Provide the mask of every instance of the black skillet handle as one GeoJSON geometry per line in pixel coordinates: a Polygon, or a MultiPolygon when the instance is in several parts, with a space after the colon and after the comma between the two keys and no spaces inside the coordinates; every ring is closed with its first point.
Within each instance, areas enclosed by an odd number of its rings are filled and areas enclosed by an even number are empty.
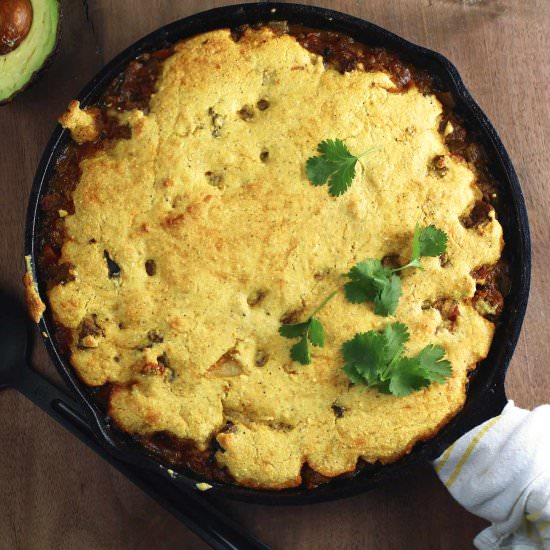
{"type": "Polygon", "coordinates": [[[155,500],[213,548],[221,550],[270,550],[267,546],[242,529],[240,525],[218,510],[206,495],[196,493],[191,489],[177,488],[171,483],[157,474],[145,473],[118,460],[108,453],[97,441],[87,422],[81,406],[58,388],[26,365],[21,365],[18,376],[13,382],[13,386],[90,448],[99,454],[114,467],[155,500]]]}
{"type": "Polygon", "coordinates": [[[44,378],[26,365],[22,365],[19,369],[17,378],[11,382],[13,387],[21,393],[84,443],[89,444],[89,437],[93,437],[89,427],[85,419],[85,415],[81,407],[78,403],[68,396],[55,385],[44,378]],[[71,411],[72,414],[68,414],[64,411],[71,411]]]}

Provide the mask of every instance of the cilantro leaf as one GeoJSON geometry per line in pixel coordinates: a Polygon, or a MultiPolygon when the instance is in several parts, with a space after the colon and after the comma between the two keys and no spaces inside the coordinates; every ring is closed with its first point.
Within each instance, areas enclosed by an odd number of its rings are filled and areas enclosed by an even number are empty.
{"type": "Polygon", "coordinates": [[[345,365],[343,369],[344,373],[348,376],[352,383],[359,385],[365,383],[365,379],[360,375],[358,370],[355,364],[351,363],[345,365]]]}
{"type": "Polygon", "coordinates": [[[344,290],[347,300],[353,303],[362,303],[366,301],[375,302],[375,314],[386,316],[394,313],[398,304],[401,293],[401,288],[399,276],[392,275],[392,270],[384,267],[379,259],[369,259],[354,266],[345,276],[352,280],[344,285],[344,290]]]}
{"type": "Polygon", "coordinates": [[[391,271],[383,267],[380,260],[370,259],[356,265],[345,275],[351,279],[351,282],[344,285],[345,294],[349,301],[353,303],[358,303],[366,301],[373,301],[379,293],[388,283],[391,271]]]}
{"type": "Polygon", "coordinates": [[[329,139],[323,141],[318,144],[317,151],[323,155],[327,161],[336,163],[344,161],[349,161],[357,158],[351,154],[347,147],[342,140],[337,138],[333,140],[329,139]]]}
{"type": "Polygon", "coordinates": [[[390,363],[396,356],[400,357],[403,353],[405,344],[409,339],[408,327],[402,323],[396,322],[386,326],[384,330],[385,344],[385,360],[390,363]]]}
{"type": "Polygon", "coordinates": [[[440,345],[428,345],[417,356],[421,367],[429,378],[434,381],[441,383],[451,374],[452,368],[450,363],[448,360],[444,360],[445,351],[440,345]]]}
{"type": "Polygon", "coordinates": [[[393,395],[400,396],[405,396],[430,384],[430,380],[426,378],[424,373],[419,364],[418,359],[414,358],[402,357],[395,365],[392,371],[389,386],[389,390],[393,395]]]}
{"type": "Polygon", "coordinates": [[[362,379],[363,383],[370,385],[376,382],[379,368],[385,361],[385,340],[384,335],[375,331],[368,331],[370,332],[356,334],[353,339],[344,343],[342,347],[342,353],[348,369],[354,368],[358,376],[362,379]]]}
{"type": "Polygon", "coordinates": [[[310,157],[306,163],[306,173],[311,183],[316,186],[324,185],[328,179],[334,172],[334,167],[332,163],[327,161],[324,157],[310,157]]]}
{"type": "Polygon", "coordinates": [[[373,302],[375,306],[374,310],[376,314],[383,316],[394,315],[402,293],[400,276],[396,273],[410,267],[421,267],[420,258],[424,256],[437,256],[442,254],[446,251],[447,241],[447,234],[432,225],[422,228],[417,224],[414,232],[411,261],[403,266],[392,269],[384,267],[381,261],[377,259],[369,259],[355,265],[345,276],[351,280],[344,285],[345,294],[348,301],[355,303],[373,302]]]}
{"type": "Polygon", "coordinates": [[[401,294],[401,282],[399,276],[395,275],[392,275],[388,283],[382,289],[379,295],[374,299],[375,307],[375,313],[378,315],[385,316],[392,315],[396,310],[401,294]]]}
{"type": "Polygon", "coordinates": [[[446,251],[448,238],[446,233],[439,229],[433,224],[423,228],[416,224],[413,240],[411,261],[405,267],[421,267],[419,260],[422,257],[434,257],[439,256],[446,251]]]}
{"type": "Polygon", "coordinates": [[[310,325],[309,330],[309,339],[312,344],[317,347],[324,347],[325,340],[324,339],[324,332],[323,327],[319,320],[315,317],[311,317],[310,325]]]}
{"type": "Polygon", "coordinates": [[[349,302],[357,304],[358,303],[363,303],[367,301],[373,301],[376,296],[376,292],[371,294],[368,290],[367,284],[363,285],[360,281],[351,281],[344,284],[344,292],[346,297],[349,302]]]}
{"type": "Polygon", "coordinates": [[[279,333],[286,338],[296,338],[301,336],[306,333],[309,325],[309,321],[303,323],[289,324],[281,325],[279,328],[279,333]]]}
{"type": "Polygon", "coordinates": [[[291,347],[290,355],[293,360],[305,365],[311,363],[311,355],[308,343],[308,339],[307,334],[304,334],[300,341],[291,347]]]}
{"type": "Polygon", "coordinates": [[[342,347],[342,353],[345,363],[343,371],[354,384],[361,384],[377,388],[380,392],[392,394],[396,396],[404,396],[428,386],[433,382],[442,383],[449,377],[452,371],[450,362],[444,359],[445,351],[440,345],[428,345],[415,357],[405,357],[405,345],[409,338],[408,328],[404,324],[397,322],[386,326],[383,332],[372,331],[357,334],[350,340],[344,343],[342,347]]]}
{"type": "Polygon", "coordinates": [[[321,156],[310,157],[306,163],[306,174],[311,183],[316,186],[323,185],[328,182],[330,194],[335,197],[344,193],[351,185],[355,175],[355,169],[357,161],[366,154],[374,150],[373,148],[358,156],[352,155],[342,140],[337,138],[324,140],[318,144],[317,149],[321,156]]]}
{"type": "Polygon", "coordinates": [[[332,140],[328,139],[319,143],[317,150],[321,155],[317,157],[310,157],[306,164],[306,173],[311,182],[315,185],[324,185],[328,179],[329,186],[329,191],[332,196],[338,196],[345,192],[350,186],[355,175],[355,165],[359,158],[351,154],[344,143],[339,139],[332,140]]]}
{"type": "Polygon", "coordinates": [[[346,161],[346,163],[342,163],[338,170],[332,174],[329,183],[329,193],[335,197],[339,196],[346,192],[350,186],[355,176],[355,165],[358,159],[355,156],[353,162],[346,161]]]}
{"type": "Polygon", "coordinates": [[[309,346],[310,342],[313,346],[320,347],[324,347],[325,342],[324,331],[322,324],[315,316],[335,295],[337,291],[334,291],[315,309],[310,317],[305,322],[281,325],[278,330],[279,334],[284,337],[289,339],[300,338],[300,341],[291,347],[290,355],[292,359],[302,364],[306,365],[311,363],[311,352],[309,346]]]}

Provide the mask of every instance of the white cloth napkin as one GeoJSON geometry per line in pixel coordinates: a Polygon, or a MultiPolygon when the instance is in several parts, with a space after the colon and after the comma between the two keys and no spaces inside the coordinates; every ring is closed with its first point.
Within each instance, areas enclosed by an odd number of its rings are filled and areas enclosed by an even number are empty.
{"type": "Polygon", "coordinates": [[[500,415],[475,428],[456,441],[434,463],[435,470],[452,495],[461,505],[474,514],[490,521],[493,525],[478,534],[474,540],[474,545],[480,550],[509,549],[517,550],[550,549],[550,405],[544,405],[530,411],[516,407],[511,400],[500,415]]]}

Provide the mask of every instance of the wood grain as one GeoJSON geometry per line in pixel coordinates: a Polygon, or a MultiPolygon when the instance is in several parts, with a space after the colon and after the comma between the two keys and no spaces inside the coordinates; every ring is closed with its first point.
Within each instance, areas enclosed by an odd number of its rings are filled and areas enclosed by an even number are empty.
{"type": "MultiPolygon", "coordinates": [[[[550,3],[545,0],[416,0],[318,1],[314,3],[344,11],[375,22],[411,40],[441,52],[455,63],[471,91],[494,123],[513,158],[526,197],[533,239],[533,277],[530,305],[521,338],[507,378],[508,396],[526,408],[550,401],[550,340],[547,327],[550,311],[550,233],[549,136],[550,74],[546,57],[550,47],[550,3]]],[[[8,390],[0,395],[0,549],[36,549],[204,548],[203,543],[131,484],[22,397],[8,390]]],[[[107,60],[139,37],[172,20],[228,2],[152,0],[88,0],[88,17],[83,3],[64,1],[63,34],[57,58],[37,84],[0,111],[0,286],[21,295],[22,253],[25,209],[34,171],[42,150],[64,106],[107,60]]],[[[275,548],[302,548],[459,549],[471,547],[471,540],[485,523],[458,507],[439,483],[428,465],[399,481],[364,495],[343,501],[307,507],[272,508],[225,502],[223,507],[275,548]]],[[[40,344],[33,351],[33,363],[51,378],[58,379],[40,344]]]]}

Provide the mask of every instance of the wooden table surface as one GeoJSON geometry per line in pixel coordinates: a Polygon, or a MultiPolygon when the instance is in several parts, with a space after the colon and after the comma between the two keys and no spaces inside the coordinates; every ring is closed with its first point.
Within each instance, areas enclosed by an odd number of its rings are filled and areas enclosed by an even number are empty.
{"type": "MultiPolygon", "coordinates": [[[[550,311],[550,215],[549,94],[550,4],[547,0],[356,0],[315,0],[317,4],[336,9],[370,20],[411,40],[443,53],[455,63],[472,93],[494,123],[514,161],[525,194],[533,239],[533,272],[531,298],[523,330],[507,379],[507,393],[519,406],[530,407],[550,400],[550,340],[547,327],[550,311]]],[[[0,549],[138,549],[205,548],[203,543],[169,514],[20,395],[8,390],[0,394],[0,549]]],[[[143,35],[172,20],[229,2],[217,1],[127,0],[89,0],[87,15],[84,2],[64,2],[63,31],[58,54],[48,72],[35,85],[9,105],[0,109],[0,287],[21,294],[22,254],[25,211],[34,171],[58,115],[79,90],[111,57],[143,35]]],[[[305,507],[275,508],[227,502],[226,510],[274,548],[298,548],[457,549],[470,548],[472,538],[486,523],[457,506],[428,466],[417,469],[401,481],[348,500],[305,507]]],[[[54,380],[59,380],[40,343],[33,352],[33,365],[54,380]]]]}

